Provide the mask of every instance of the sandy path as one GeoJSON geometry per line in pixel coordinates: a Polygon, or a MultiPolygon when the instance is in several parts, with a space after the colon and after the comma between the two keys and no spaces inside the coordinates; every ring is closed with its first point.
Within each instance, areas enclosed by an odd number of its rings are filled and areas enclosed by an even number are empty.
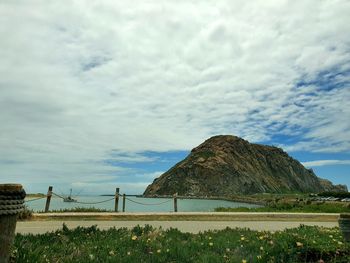
{"type": "Polygon", "coordinates": [[[43,233],[50,231],[54,231],[61,228],[64,222],[69,228],[74,228],[78,226],[88,227],[89,226],[96,225],[101,229],[107,229],[111,227],[115,227],[117,228],[124,227],[131,228],[137,225],[144,225],[148,224],[157,227],[162,227],[163,229],[167,229],[171,227],[177,228],[181,231],[186,232],[197,233],[201,231],[212,230],[219,230],[228,227],[233,228],[237,227],[248,228],[255,230],[259,230],[274,231],[297,227],[301,224],[308,225],[314,225],[328,227],[333,227],[338,226],[338,222],[310,222],[284,221],[280,222],[276,221],[109,221],[77,221],[64,220],[60,221],[34,221],[18,222],[17,225],[16,232],[21,234],[30,233],[34,234],[43,233]]]}

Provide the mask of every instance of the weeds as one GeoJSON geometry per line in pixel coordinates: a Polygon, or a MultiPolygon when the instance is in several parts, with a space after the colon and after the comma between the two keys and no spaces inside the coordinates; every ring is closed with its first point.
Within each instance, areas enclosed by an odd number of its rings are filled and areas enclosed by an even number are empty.
{"type": "Polygon", "coordinates": [[[183,233],[176,229],[163,230],[149,226],[142,227],[138,226],[130,230],[124,228],[118,229],[100,230],[95,226],[88,228],[81,228],[69,229],[64,225],[62,230],[40,235],[25,235],[17,234],[13,251],[13,262],[182,262],[288,262],[336,262],[350,262],[350,245],[344,242],[338,228],[325,228],[305,226],[273,233],[269,232],[254,231],[247,229],[228,229],[217,231],[209,231],[197,234],[183,233]]]}
{"type": "Polygon", "coordinates": [[[20,220],[26,220],[32,218],[33,211],[26,206],[24,206],[24,208],[18,215],[17,219],[20,220]]]}

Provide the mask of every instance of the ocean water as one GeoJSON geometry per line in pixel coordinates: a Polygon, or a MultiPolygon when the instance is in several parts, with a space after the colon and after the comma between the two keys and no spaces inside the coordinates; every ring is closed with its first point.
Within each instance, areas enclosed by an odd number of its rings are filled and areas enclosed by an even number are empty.
{"type": "MultiPolygon", "coordinates": [[[[125,212],[170,212],[174,211],[174,206],[173,199],[167,198],[146,198],[131,196],[127,196],[125,204],[125,212]]],[[[52,196],[50,204],[50,210],[69,209],[77,207],[92,207],[114,211],[114,196],[83,196],[75,197],[79,202],[65,202],[60,198],[52,196]]],[[[220,200],[189,199],[182,199],[178,198],[178,212],[207,212],[214,211],[215,208],[220,207],[260,207],[258,205],[220,200]]],[[[26,206],[36,212],[45,210],[46,198],[43,199],[26,202],[26,206]]],[[[119,198],[119,211],[122,211],[122,197],[119,198]]],[[[29,201],[30,199],[25,200],[29,201]]]]}

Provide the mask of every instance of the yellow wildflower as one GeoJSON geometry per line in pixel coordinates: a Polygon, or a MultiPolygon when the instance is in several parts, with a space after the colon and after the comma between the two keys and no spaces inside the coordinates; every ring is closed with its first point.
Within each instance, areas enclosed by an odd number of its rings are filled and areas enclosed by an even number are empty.
{"type": "Polygon", "coordinates": [[[243,259],[242,258],[242,263],[247,263],[247,260],[243,259]]]}
{"type": "Polygon", "coordinates": [[[245,237],[241,237],[240,240],[244,241],[245,239],[245,237]]]}
{"type": "Polygon", "coordinates": [[[303,245],[304,244],[300,242],[296,242],[297,247],[302,247],[303,245]]]}
{"type": "Polygon", "coordinates": [[[137,236],[136,235],[132,236],[131,240],[132,239],[133,240],[137,240],[137,236]]]}
{"type": "Polygon", "coordinates": [[[158,248],[157,253],[161,253],[161,249],[159,249],[158,248]]]}
{"type": "Polygon", "coordinates": [[[213,243],[211,242],[210,241],[209,246],[213,246],[213,243]]]}

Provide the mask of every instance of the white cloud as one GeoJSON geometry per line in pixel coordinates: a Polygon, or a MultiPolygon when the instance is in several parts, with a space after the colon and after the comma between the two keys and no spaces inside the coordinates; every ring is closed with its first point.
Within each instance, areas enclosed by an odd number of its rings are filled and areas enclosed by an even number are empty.
{"type": "Polygon", "coordinates": [[[0,164],[1,169],[0,182],[23,177],[28,185],[47,183],[54,177],[59,181],[76,181],[88,183],[95,176],[117,176],[123,173],[122,168],[106,166],[102,160],[111,158],[113,150],[120,153],[119,160],[140,161],[140,151],[162,151],[191,149],[213,134],[234,134],[256,142],[270,139],[276,133],[301,136],[301,141],[288,147],[295,150],[304,149],[311,151],[350,151],[350,94],[349,83],[350,57],[348,32],[350,5],[349,1],[212,1],[146,1],[118,2],[114,1],[64,2],[37,1],[33,2],[17,1],[1,1],[0,6],[0,33],[2,37],[0,44],[0,160],[11,160],[17,163],[0,164]],[[314,81],[321,72],[341,72],[334,81],[343,83],[341,87],[330,91],[322,89],[314,81]],[[296,84],[302,80],[310,83],[296,89],[296,84]]]}
{"type": "Polygon", "coordinates": [[[307,167],[327,166],[330,165],[350,165],[350,160],[318,160],[314,161],[302,162],[303,165],[307,167]]]}

